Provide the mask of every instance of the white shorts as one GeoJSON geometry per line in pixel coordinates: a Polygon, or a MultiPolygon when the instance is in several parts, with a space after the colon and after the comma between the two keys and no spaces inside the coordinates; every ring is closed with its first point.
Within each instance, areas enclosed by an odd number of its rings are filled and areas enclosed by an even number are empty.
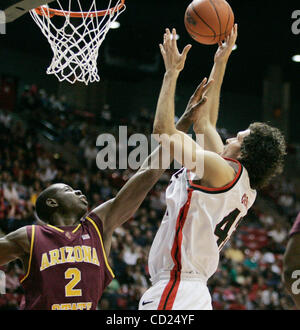
{"type": "Polygon", "coordinates": [[[205,282],[198,280],[182,279],[178,282],[166,279],[167,280],[160,280],[147,290],[143,295],[139,303],[139,310],[212,310],[211,296],[205,282]]]}

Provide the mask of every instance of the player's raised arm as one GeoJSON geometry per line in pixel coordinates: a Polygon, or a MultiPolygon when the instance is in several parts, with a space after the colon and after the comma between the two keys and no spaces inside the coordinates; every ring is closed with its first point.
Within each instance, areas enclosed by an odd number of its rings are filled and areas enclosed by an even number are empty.
{"type": "MultiPolygon", "coordinates": [[[[216,129],[219,111],[220,97],[220,93],[228,60],[235,44],[237,37],[238,29],[237,24],[235,24],[230,35],[226,38],[224,42],[220,42],[214,58],[214,64],[208,81],[215,81],[211,87],[207,92],[208,99],[206,103],[198,114],[198,118],[193,127],[196,134],[204,134],[205,149],[221,154],[223,150],[224,146],[220,137],[216,129]]],[[[199,86],[189,101],[189,106],[197,106],[200,99],[199,96],[199,86]]]]}
{"type": "MultiPolygon", "coordinates": [[[[161,52],[164,60],[166,70],[157,106],[153,130],[162,146],[169,146],[174,153],[174,158],[185,167],[194,172],[207,183],[213,187],[222,187],[232,180],[234,176],[233,169],[228,165],[224,159],[215,153],[203,150],[195,141],[186,134],[177,130],[174,123],[174,113],[175,107],[174,102],[176,85],[179,74],[184,67],[187,54],[191,46],[186,46],[181,54],[178,51],[176,39],[176,30],[172,29],[172,33],[166,28],[163,45],[160,45],[161,52]],[[203,164],[201,161],[203,158],[203,164]]],[[[200,88],[204,104],[206,100],[205,94],[209,88],[213,81],[206,84],[206,79],[204,79],[200,88]]]]}

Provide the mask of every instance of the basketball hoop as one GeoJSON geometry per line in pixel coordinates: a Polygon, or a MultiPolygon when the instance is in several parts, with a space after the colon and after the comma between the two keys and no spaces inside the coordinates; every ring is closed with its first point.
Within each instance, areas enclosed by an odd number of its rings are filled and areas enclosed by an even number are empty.
{"type": "Polygon", "coordinates": [[[97,10],[96,0],[91,0],[92,2],[88,10],[84,11],[79,0],[77,2],[78,11],[73,11],[74,3],[77,0],[68,0],[68,9],[62,9],[61,0],[56,1],[58,9],[49,8],[47,4],[30,11],[32,17],[43,33],[46,37],[52,49],[54,55],[51,63],[47,70],[47,74],[54,74],[60,82],[66,80],[72,84],[78,81],[87,84],[100,81],[97,64],[99,49],[107,34],[111,25],[126,8],[125,4],[125,0],[116,0],[116,5],[112,5],[113,0],[109,0],[108,8],[104,10],[97,10]],[[55,17],[60,18],[55,22],[55,17]]]}

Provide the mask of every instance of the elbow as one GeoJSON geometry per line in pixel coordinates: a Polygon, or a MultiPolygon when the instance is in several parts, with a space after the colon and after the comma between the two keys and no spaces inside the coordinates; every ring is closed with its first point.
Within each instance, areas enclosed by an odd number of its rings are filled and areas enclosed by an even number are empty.
{"type": "Polygon", "coordinates": [[[176,133],[176,128],[174,127],[170,127],[166,125],[154,124],[153,129],[152,131],[153,135],[159,136],[164,135],[169,136],[169,137],[176,133]]]}
{"type": "MultiPolygon", "coordinates": [[[[145,192],[147,193],[151,190],[159,178],[159,173],[152,168],[151,167],[151,163],[148,164],[140,168],[137,174],[138,175],[142,176],[143,179],[142,179],[144,186],[144,187],[148,187],[148,190],[145,192]]],[[[135,212],[134,210],[133,214],[133,216],[135,212]]]]}
{"type": "Polygon", "coordinates": [[[152,134],[155,135],[161,135],[162,133],[161,132],[161,128],[158,127],[154,125],[153,127],[152,134]]]}
{"type": "Polygon", "coordinates": [[[170,135],[174,134],[174,133],[176,130],[175,122],[173,122],[169,120],[163,120],[160,118],[155,118],[154,122],[153,127],[152,133],[156,135],[161,135],[165,134],[170,136],[170,135]]]}
{"type": "Polygon", "coordinates": [[[155,135],[160,135],[164,134],[168,131],[166,126],[165,125],[157,124],[159,123],[154,123],[153,128],[152,134],[153,133],[155,135]]]}

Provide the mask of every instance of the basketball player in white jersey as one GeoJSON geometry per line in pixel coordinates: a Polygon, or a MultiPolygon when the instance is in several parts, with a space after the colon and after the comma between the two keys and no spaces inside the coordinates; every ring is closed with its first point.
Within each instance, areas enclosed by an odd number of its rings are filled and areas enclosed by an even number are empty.
{"type": "MultiPolygon", "coordinates": [[[[199,113],[199,117],[194,126],[195,133],[203,133],[205,142],[204,149],[185,134],[176,130],[174,123],[174,101],[177,79],[184,66],[190,45],[186,46],[181,55],[177,48],[175,28],[170,32],[167,28],[164,37],[164,43],[160,47],[166,69],[156,111],[153,132],[160,135],[160,143],[170,142],[176,160],[184,167],[174,175],[166,191],[167,210],[151,247],[149,258],[149,268],[152,285],[144,294],[140,300],[139,309],[144,310],[207,310],[212,309],[210,294],[206,284],[208,279],[215,273],[218,265],[220,251],[254,202],[256,197],[256,190],[262,187],[276,174],[281,171],[285,152],[285,141],[279,130],[262,123],[251,124],[248,129],[238,133],[236,137],[228,140],[225,146],[217,132],[216,125],[218,114],[220,91],[227,62],[237,37],[237,25],[235,25],[230,36],[219,47],[215,56],[215,63],[208,82],[211,85],[207,92],[208,99],[199,113]],[[202,158],[204,165],[204,170],[193,161],[202,158]],[[180,139],[171,139],[176,134],[180,139]]],[[[205,79],[191,98],[188,107],[198,107],[200,87],[208,81],[205,79]]]]}

